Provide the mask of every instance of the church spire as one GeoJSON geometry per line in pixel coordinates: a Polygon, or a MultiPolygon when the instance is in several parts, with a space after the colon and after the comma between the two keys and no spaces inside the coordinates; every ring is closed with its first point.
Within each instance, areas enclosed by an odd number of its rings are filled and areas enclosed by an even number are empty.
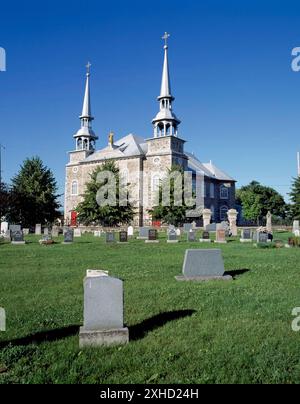
{"type": "Polygon", "coordinates": [[[172,103],[175,99],[171,93],[171,88],[169,71],[168,56],[168,45],[167,41],[170,36],[171,35],[166,32],[162,38],[165,42],[164,49],[164,62],[163,67],[161,87],[160,96],[157,98],[160,103],[160,110],[152,122],[154,126],[154,137],[171,136],[178,136],[178,126],[180,123],[180,121],[172,111],[172,103]]]}
{"type": "Polygon", "coordinates": [[[82,113],[79,119],[88,118],[92,120],[93,120],[93,118],[91,112],[90,93],[90,69],[91,65],[89,61],[88,64],[86,66],[87,70],[86,77],[86,82],[85,93],[84,97],[82,113]]]}
{"type": "Polygon", "coordinates": [[[87,70],[86,77],[86,82],[84,98],[83,103],[82,113],[80,117],[81,123],[81,127],[78,131],[74,136],[76,140],[76,151],[86,150],[89,151],[94,151],[95,147],[95,141],[99,138],[95,134],[92,129],[92,125],[91,124],[94,119],[91,112],[90,89],[90,69],[91,65],[89,61],[86,66],[87,70]]]}

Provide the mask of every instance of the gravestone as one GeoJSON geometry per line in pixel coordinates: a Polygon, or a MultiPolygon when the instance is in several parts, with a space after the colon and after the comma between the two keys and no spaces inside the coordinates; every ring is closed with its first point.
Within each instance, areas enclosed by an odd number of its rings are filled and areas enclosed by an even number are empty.
{"type": "Polygon", "coordinates": [[[52,229],[51,233],[52,237],[58,237],[59,235],[59,230],[58,226],[53,226],[52,229]]]}
{"type": "Polygon", "coordinates": [[[140,227],[139,230],[139,237],[138,235],[137,239],[142,240],[147,240],[148,236],[149,228],[147,227],[140,227]]]}
{"type": "Polygon", "coordinates": [[[185,255],[183,266],[183,272],[182,276],[175,277],[178,281],[196,281],[219,280],[232,280],[232,277],[228,275],[224,275],[225,271],[224,266],[221,250],[217,249],[195,249],[191,250],[186,250],[185,255]]]}
{"type": "Polygon", "coordinates": [[[128,237],[131,237],[129,238],[133,237],[134,233],[134,229],[133,226],[129,226],[127,230],[127,233],[128,237]]]}
{"type": "Polygon", "coordinates": [[[240,242],[244,243],[248,243],[252,242],[252,230],[250,229],[242,229],[241,237],[240,242]]]}
{"type": "Polygon", "coordinates": [[[220,229],[216,231],[216,238],[215,243],[219,243],[223,244],[227,243],[226,238],[226,230],[222,229],[220,229]]]}
{"type": "Polygon", "coordinates": [[[148,239],[144,241],[147,243],[159,243],[159,240],[157,238],[157,230],[155,229],[148,229],[148,239]]]}
{"type": "Polygon", "coordinates": [[[74,231],[74,237],[79,238],[77,237],[81,237],[82,233],[81,235],[81,229],[77,228],[75,228],[74,231]]]}
{"type": "Polygon", "coordinates": [[[123,285],[122,280],[108,276],[108,272],[88,270],[84,282],[84,325],[80,328],[79,339],[79,347],[95,347],[105,345],[119,345],[129,343],[129,332],[127,328],[124,328],[124,318],[123,285]]]}
{"type": "Polygon", "coordinates": [[[187,241],[190,242],[195,242],[196,240],[196,232],[192,230],[190,230],[187,235],[187,241]]]}
{"type": "Polygon", "coordinates": [[[6,233],[5,232],[3,236],[5,240],[10,241],[11,241],[11,234],[10,230],[7,230],[6,233]]]}
{"type": "Polygon", "coordinates": [[[176,234],[179,239],[181,236],[181,231],[178,227],[178,229],[176,229],[176,234]]]}
{"type": "Polygon", "coordinates": [[[298,235],[299,234],[300,228],[300,221],[298,220],[294,220],[293,223],[293,232],[295,236],[296,234],[295,235],[296,231],[298,235]]]}
{"type": "Polygon", "coordinates": [[[42,227],[41,224],[36,224],[35,229],[35,234],[37,235],[41,235],[42,231],[42,227]]]}
{"type": "Polygon", "coordinates": [[[12,233],[21,231],[21,225],[11,225],[10,224],[9,229],[11,232],[12,233]]]}
{"type": "Polygon", "coordinates": [[[66,228],[64,231],[64,240],[63,244],[69,244],[73,243],[74,233],[73,229],[70,228],[66,228]]]}
{"type": "Polygon", "coordinates": [[[168,237],[167,242],[170,243],[178,243],[177,234],[176,229],[175,228],[171,229],[168,233],[168,237]]]}
{"type": "Polygon", "coordinates": [[[268,233],[267,236],[267,242],[272,242],[274,238],[274,237],[272,233],[268,233]]]}
{"type": "Polygon", "coordinates": [[[236,209],[231,209],[227,212],[229,224],[230,230],[231,235],[235,237],[238,235],[237,223],[237,219],[238,213],[236,209]]]}
{"type": "Polygon", "coordinates": [[[29,235],[29,228],[23,228],[23,235],[29,235]]]}
{"type": "Polygon", "coordinates": [[[115,238],[115,233],[113,232],[106,232],[106,243],[114,243],[116,241],[115,238]]]}
{"type": "Polygon", "coordinates": [[[23,234],[22,230],[17,230],[15,231],[11,231],[11,243],[15,245],[24,245],[25,243],[23,236],[23,234]]]}
{"type": "Polygon", "coordinates": [[[9,226],[8,222],[1,222],[0,233],[3,234],[7,234],[5,233],[9,230],[9,226]]]}
{"type": "Polygon", "coordinates": [[[47,234],[49,235],[43,235],[41,240],[39,240],[39,243],[42,245],[49,245],[54,244],[54,240],[53,242],[51,235],[47,234]]]}
{"type": "Polygon", "coordinates": [[[46,226],[46,228],[44,228],[43,234],[45,235],[49,235],[49,230],[46,226]]]}
{"type": "Polygon", "coordinates": [[[202,236],[199,241],[203,243],[211,243],[210,235],[209,231],[203,231],[202,236]]]}
{"type": "Polygon", "coordinates": [[[210,232],[215,232],[217,229],[217,225],[216,223],[212,223],[206,226],[206,230],[210,232]]]}
{"type": "Polygon", "coordinates": [[[120,231],[119,234],[119,243],[127,243],[128,241],[128,233],[125,231],[120,231]]]}
{"type": "Polygon", "coordinates": [[[186,231],[186,233],[190,232],[191,229],[192,231],[192,224],[190,223],[184,223],[183,229],[185,233],[186,231]]]}
{"type": "Polygon", "coordinates": [[[97,237],[101,237],[101,231],[94,231],[94,236],[97,237]]]}
{"type": "Polygon", "coordinates": [[[256,232],[256,242],[259,243],[267,243],[268,241],[268,234],[264,232],[256,232]]]}
{"type": "Polygon", "coordinates": [[[175,230],[175,226],[173,225],[169,225],[168,230],[167,228],[167,233],[168,235],[170,231],[174,231],[175,230]]]}

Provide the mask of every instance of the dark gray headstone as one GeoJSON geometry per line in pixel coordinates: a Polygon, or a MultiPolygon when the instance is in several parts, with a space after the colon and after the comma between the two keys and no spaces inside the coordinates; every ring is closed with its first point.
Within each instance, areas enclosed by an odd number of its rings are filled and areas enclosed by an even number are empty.
{"type": "Polygon", "coordinates": [[[242,239],[251,240],[252,238],[252,233],[251,229],[244,229],[243,228],[242,233],[241,235],[242,239]]]}
{"type": "Polygon", "coordinates": [[[16,232],[21,231],[21,225],[9,225],[9,229],[11,232],[12,233],[16,232]]]}
{"type": "Polygon", "coordinates": [[[114,243],[116,241],[115,238],[115,233],[113,232],[106,232],[106,243],[114,243]]]}
{"type": "Polygon", "coordinates": [[[149,229],[148,232],[148,239],[149,241],[153,241],[157,240],[157,230],[155,229],[149,229]]]}
{"type": "Polygon", "coordinates": [[[258,242],[261,243],[267,243],[268,239],[268,235],[267,233],[259,232],[258,235],[258,242]]]}
{"type": "Polygon", "coordinates": [[[72,243],[73,241],[74,236],[74,232],[73,229],[67,228],[66,230],[65,228],[64,235],[64,243],[72,243]]]}
{"type": "Polygon", "coordinates": [[[177,241],[177,233],[175,228],[171,230],[170,230],[168,234],[168,240],[171,241],[177,241]]]}
{"type": "Polygon", "coordinates": [[[217,227],[217,224],[215,223],[211,223],[213,224],[210,224],[206,226],[206,230],[212,232],[216,231],[217,227]]]}
{"type": "Polygon", "coordinates": [[[128,242],[128,235],[126,231],[120,231],[119,234],[119,241],[120,243],[124,242],[128,242]]]}
{"type": "Polygon", "coordinates": [[[211,239],[210,238],[210,234],[209,231],[203,231],[202,235],[202,239],[207,240],[211,239]]]}
{"type": "Polygon", "coordinates": [[[11,231],[11,236],[12,242],[22,242],[24,241],[23,232],[21,230],[17,230],[15,231],[11,231]]]}
{"type": "Polygon", "coordinates": [[[221,250],[217,249],[195,249],[191,250],[186,250],[184,262],[183,267],[183,275],[186,277],[214,277],[223,276],[225,271],[224,266],[221,250]]]}

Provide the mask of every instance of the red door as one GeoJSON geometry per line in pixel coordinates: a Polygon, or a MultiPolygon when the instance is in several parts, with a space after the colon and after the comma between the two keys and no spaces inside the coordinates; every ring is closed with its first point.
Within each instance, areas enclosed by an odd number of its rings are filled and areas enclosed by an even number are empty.
{"type": "Polygon", "coordinates": [[[77,213],[76,211],[72,211],[71,214],[71,225],[72,227],[76,227],[77,225],[77,213]]]}

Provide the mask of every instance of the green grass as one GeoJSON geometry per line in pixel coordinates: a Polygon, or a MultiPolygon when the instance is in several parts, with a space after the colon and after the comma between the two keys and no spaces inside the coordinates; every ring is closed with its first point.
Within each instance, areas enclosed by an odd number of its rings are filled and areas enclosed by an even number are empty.
{"type": "MultiPolygon", "coordinates": [[[[167,244],[163,236],[159,245],[150,245],[136,239],[125,245],[106,245],[104,240],[87,235],[68,246],[58,243],[52,246],[39,246],[36,236],[27,236],[29,242],[26,246],[0,245],[0,305],[6,309],[7,321],[7,332],[0,332],[0,383],[298,383],[300,379],[300,334],[291,331],[292,309],[300,306],[300,249],[258,249],[248,244],[241,244],[236,240],[224,245],[206,245],[183,242],[176,245],[167,244]],[[103,269],[124,280],[125,298],[125,321],[130,330],[131,341],[127,346],[79,350],[78,330],[83,320],[83,278],[87,269],[103,269]],[[184,254],[186,248],[222,248],[226,271],[250,270],[236,276],[233,282],[216,282],[200,283],[178,282],[173,278],[181,273],[184,254]]],[[[275,239],[287,240],[289,234],[276,234],[275,239]]]]}

